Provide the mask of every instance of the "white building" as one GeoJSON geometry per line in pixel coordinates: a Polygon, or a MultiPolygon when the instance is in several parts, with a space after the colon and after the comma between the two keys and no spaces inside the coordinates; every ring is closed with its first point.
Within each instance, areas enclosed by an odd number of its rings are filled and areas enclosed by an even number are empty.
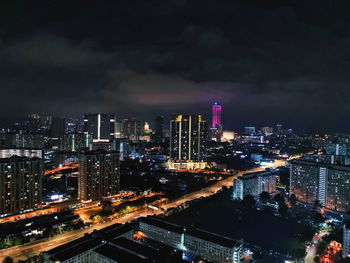
{"type": "Polygon", "coordinates": [[[175,248],[182,250],[183,246],[184,235],[184,231],[183,227],[160,220],[153,218],[142,218],[139,225],[139,230],[144,233],[145,233],[147,238],[153,239],[175,248]]]}
{"type": "Polygon", "coordinates": [[[215,262],[236,263],[241,262],[243,247],[240,243],[234,240],[221,236],[203,230],[195,229],[189,229],[185,231],[184,242],[184,253],[201,257],[215,262]]]}
{"type": "Polygon", "coordinates": [[[234,199],[240,199],[242,200],[245,196],[249,194],[256,197],[260,195],[260,193],[264,192],[273,193],[276,191],[276,176],[273,171],[264,171],[260,172],[245,174],[241,176],[234,180],[233,190],[232,197],[234,199]]]}
{"type": "Polygon", "coordinates": [[[145,234],[147,238],[155,240],[183,251],[184,254],[191,256],[197,256],[214,262],[237,263],[241,263],[243,248],[242,244],[232,239],[217,235],[213,233],[198,229],[194,229],[192,228],[186,229],[180,226],[154,218],[142,218],[139,226],[140,230],[145,234]]]}

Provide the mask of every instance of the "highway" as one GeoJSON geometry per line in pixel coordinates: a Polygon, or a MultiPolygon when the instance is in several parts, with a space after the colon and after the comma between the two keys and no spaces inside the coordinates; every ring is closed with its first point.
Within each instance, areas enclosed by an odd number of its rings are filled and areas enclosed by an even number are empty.
{"type": "MultiPolygon", "coordinates": [[[[12,257],[15,261],[24,260],[30,257],[37,255],[42,252],[49,250],[81,237],[87,233],[104,228],[116,223],[125,223],[139,217],[163,213],[161,210],[155,211],[146,208],[142,210],[133,212],[122,217],[108,222],[93,225],[92,227],[69,232],[50,238],[44,239],[31,243],[0,250],[0,260],[8,256],[12,257]]],[[[239,176],[243,175],[245,173],[249,173],[261,171],[265,169],[265,167],[260,167],[241,172],[240,172],[233,176],[231,176],[210,186],[183,196],[166,204],[161,205],[161,208],[166,209],[177,207],[185,202],[194,200],[203,197],[207,197],[212,195],[219,191],[223,186],[230,187],[233,185],[233,180],[239,176]]],[[[285,161],[275,161],[274,167],[282,166],[285,161]]]]}

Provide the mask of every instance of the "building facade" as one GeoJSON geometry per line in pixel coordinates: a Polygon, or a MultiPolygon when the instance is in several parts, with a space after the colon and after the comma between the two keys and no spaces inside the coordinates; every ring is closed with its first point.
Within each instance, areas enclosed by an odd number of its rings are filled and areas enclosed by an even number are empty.
{"type": "Polygon", "coordinates": [[[217,129],[218,128],[221,126],[222,126],[221,117],[222,109],[222,105],[216,102],[212,105],[212,123],[211,128],[217,129]]]}
{"type": "Polygon", "coordinates": [[[237,241],[202,230],[198,229],[189,229],[185,231],[184,240],[184,251],[190,255],[199,256],[205,259],[215,262],[236,263],[241,262],[241,259],[243,250],[243,246],[237,241]]]}
{"type": "Polygon", "coordinates": [[[105,114],[100,113],[96,114],[85,114],[84,117],[84,133],[87,134],[91,135],[92,141],[98,141],[96,142],[103,141],[109,141],[114,138],[115,120],[115,116],[110,114],[105,114]]]}
{"type": "Polygon", "coordinates": [[[148,238],[161,242],[172,247],[183,251],[184,255],[187,255],[191,257],[198,257],[209,260],[210,262],[241,263],[242,259],[243,247],[241,243],[229,238],[223,237],[210,232],[195,228],[187,228],[155,218],[151,218],[142,218],[139,225],[139,230],[143,232],[148,238]]]}
{"type": "Polygon", "coordinates": [[[204,147],[204,143],[206,136],[206,122],[201,115],[178,115],[175,119],[171,120],[170,125],[170,159],[175,162],[181,163],[192,162],[203,162],[204,147]]]}
{"type": "Polygon", "coordinates": [[[62,145],[62,149],[63,151],[67,151],[78,152],[88,148],[91,145],[92,141],[91,135],[82,133],[68,133],[63,136],[62,145]]]}
{"type": "Polygon", "coordinates": [[[243,199],[247,194],[257,197],[263,192],[274,193],[276,190],[276,174],[272,171],[264,171],[262,172],[252,173],[241,176],[234,180],[233,190],[232,197],[234,199],[243,199]]]}
{"type": "Polygon", "coordinates": [[[312,203],[316,200],[319,200],[322,205],[329,209],[337,211],[346,212],[350,209],[350,167],[306,161],[295,161],[291,163],[290,185],[291,193],[294,193],[299,201],[307,203],[312,203]]]}
{"type": "Polygon", "coordinates": [[[43,166],[42,159],[38,158],[32,158],[15,156],[13,157],[0,159],[0,215],[4,215],[13,214],[25,211],[29,211],[39,207],[41,205],[42,191],[42,186],[43,166]]]}
{"type": "Polygon", "coordinates": [[[102,150],[84,152],[80,155],[79,164],[78,192],[78,196],[81,201],[96,200],[100,200],[106,197],[117,194],[119,191],[120,178],[119,163],[119,157],[117,152],[110,152],[102,150]]]}

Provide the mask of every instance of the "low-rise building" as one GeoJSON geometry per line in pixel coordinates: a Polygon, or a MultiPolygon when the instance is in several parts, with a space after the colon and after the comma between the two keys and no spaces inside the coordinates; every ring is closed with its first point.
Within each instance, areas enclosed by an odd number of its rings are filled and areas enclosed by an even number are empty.
{"type": "Polygon", "coordinates": [[[235,263],[241,262],[243,247],[241,243],[231,239],[212,233],[202,230],[194,228],[190,228],[185,231],[184,240],[184,253],[186,253],[216,262],[220,262],[235,263]]]}
{"type": "Polygon", "coordinates": [[[159,241],[175,248],[182,250],[183,246],[184,234],[184,228],[175,224],[170,223],[165,221],[154,218],[145,217],[140,220],[139,226],[139,230],[144,233],[148,237],[155,240],[159,241]]]}

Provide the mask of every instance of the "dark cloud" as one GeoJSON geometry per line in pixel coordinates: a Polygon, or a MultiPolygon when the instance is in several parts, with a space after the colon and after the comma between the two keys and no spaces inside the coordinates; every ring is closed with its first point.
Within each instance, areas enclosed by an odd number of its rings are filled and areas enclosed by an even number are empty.
{"type": "Polygon", "coordinates": [[[79,115],[85,112],[98,111],[115,112],[123,117],[138,115],[145,118],[152,118],[157,114],[168,114],[180,112],[202,112],[208,114],[211,102],[219,100],[224,104],[224,121],[227,128],[239,129],[243,124],[268,125],[279,122],[304,130],[340,130],[347,131],[350,127],[346,121],[349,95],[350,41],[349,17],[346,11],[350,7],[347,1],[283,1],[225,0],[211,1],[207,0],[145,1],[140,0],[99,2],[95,1],[36,1],[32,3],[14,0],[11,4],[2,3],[0,7],[0,118],[18,118],[30,112],[36,112],[60,115],[79,115]]]}

